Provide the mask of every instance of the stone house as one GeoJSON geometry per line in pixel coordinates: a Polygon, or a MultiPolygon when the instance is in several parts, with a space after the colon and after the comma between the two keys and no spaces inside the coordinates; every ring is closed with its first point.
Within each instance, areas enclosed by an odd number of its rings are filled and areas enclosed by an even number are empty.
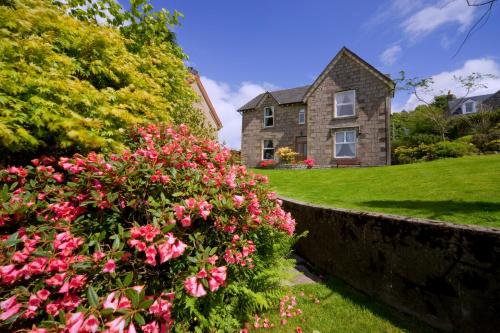
{"type": "Polygon", "coordinates": [[[189,68],[191,75],[190,85],[198,96],[198,100],[194,104],[193,106],[198,109],[201,110],[204,116],[205,126],[210,126],[218,131],[222,128],[222,124],[220,119],[203,85],[198,72],[194,68],[189,68]]]}
{"type": "Polygon", "coordinates": [[[454,115],[464,115],[476,113],[482,111],[489,111],[493,110],[500,109],[500,90],[496,92],[496,93],[476,96],[472,96],[468,97],[450,99],[448,102],[448,106],[449,114],[454,115]]]}
{"type": "Polygon", "coordinates": [[[279,147],[290,147],[299,153],[299,159],[313,158],[317,165],[326,166],[355,165],[367,166],[388,165],[391,159],[390,148],[390,124],[391,102],[395,86],[393,81],[344,46],[311,85],[289,89],[262,93],[237,110],[242,116],[242,162],[249,167],[257,166],[262,160],[278,160],[276,152],[279,147]]]}

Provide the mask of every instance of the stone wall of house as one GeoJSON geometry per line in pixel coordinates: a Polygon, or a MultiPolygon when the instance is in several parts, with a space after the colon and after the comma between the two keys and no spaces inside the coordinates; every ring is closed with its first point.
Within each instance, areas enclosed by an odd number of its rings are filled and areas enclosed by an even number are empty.
{"type": "MultiPolygon", "coordinates": [[[[275,152],[280,147],[289,147],[295,150],[296,137],[301,136],[307,136],[307,131],[306,124],[298,125],[298,118],[299,110],[306,107],[304,104],[279,105],[271,95],[267,94],[256,109],[244,111],[242,113],[242,140],[241,153],[242,163],[247,166],[252,167],[257,166],[262,159],[262,145],[264,139],[272,139],[275,146],[275,152]],[[274,106],[274,127],[270,128],[264,128],[264,107],[274,106]]],[[[278,156],[275,156],[276,161],[278,156]]]]}
{"type": "Polygon", "coordinates": [[[311,95],[308,100],[308,142],[309,154],[318,164],[323,165],[337,164],[334,158],[334,135],[331,129],[339,127],[358,129],[357,156],[356,160],[360,162],[362,166],[370,166],[390,164],[389,129],[389,122],[391,106],[391,93],[389,87],[373,74],[349,56],[342,56],[330,71],[322,82],[311,95]],[[356,90],[356,116],[348,118],[334,118],[334,93],[345,90],[356,90]]]}
{"type": "Polygon", "coordinates": [[[298,242],[296,250],[300,255],[319,268],[342,279],[354,287],[400,310],[413,315],[435,327],[448,331],[459,332],[499,332],[500,323],[500,230],[372,213],[365,213],[320,207],[285,199],[284,208],[296,218],[298,234],[308,230],[309,234],[298,242]]]}

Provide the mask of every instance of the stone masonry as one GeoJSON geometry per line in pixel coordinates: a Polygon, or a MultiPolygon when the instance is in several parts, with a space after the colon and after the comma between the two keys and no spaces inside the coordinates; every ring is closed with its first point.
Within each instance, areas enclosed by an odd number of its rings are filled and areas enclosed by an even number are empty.
{"type": "Polygon", "coordinates": [[[325,166],[350,165],[373,166],[390,164],[390,124],[391,102],[394,86],[391,80],[346,48],[342,49],[311,86],[264,93],[253,99],[238,110],[242,115],[242,162],[249,167],[256,167],[262,159],[263,140],[272,139],[276,150],[281,147],[289,147],[296,151],[296,141],[298,137],[307,137],[307,157],[314,159],[317,165],[325,166]],[[334,159],[334,137],[337,130],[353,130],[357,131],[356,158],[334,159]],[[334,112],[335,93],[348,90],[356,90],[355,115],[351,117],[336,118],[334,112]],[[274,127],[264,128],[264,107],[274,106],[274,127]],[[299,110],[306,108],[306,121],[303,125],[298,124],[299,110]]]}
{"type": "Polygon", "coordinates": [[[257,166],[262,159],[262,148],[263,140],[268,139],[272,139],[277,150],[280,147],[290,147],[295,150],[296,136],[307,136],[307,129],[306,124],[298,125],[298,115],[300,109],[306,108],[306,104],[299,104],[279,105],[275,99],[268,93],[263,99],[257,109],[247,111],[243,115],[242,134],[242,144],[241,148],[242,154],[242,163],[248,166],[257,166]],[[275,126],[270,128],[264,128],[263,116],[264,114],[264,107],[274,106],[274,114],[275,112],[274,122],[275,126]]]}
{"type": "Polygon", "coordinates": [[[351,58],[346,56],[339,59],[323,81],[311,95],[308,101],[308,144],[310,157],[314,159],[319,165],[330,165],[336,163],[333,152],[335,130],[356,129],[358,133],[356,159],[361,165],[370,166],[390,164],[390,149],[388,145],[389,136],[390,104],[391,93],[388,86],[370,72],[361,66],[351,58]],[[355,116],[347,118],[334,118],[334,97],[335,93],[347,90],[356,90],[355,116]]]}

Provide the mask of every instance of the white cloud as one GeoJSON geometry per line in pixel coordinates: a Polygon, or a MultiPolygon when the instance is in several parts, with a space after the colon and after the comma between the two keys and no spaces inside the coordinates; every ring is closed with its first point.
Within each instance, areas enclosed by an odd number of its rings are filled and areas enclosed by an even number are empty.
{"type": "Polygon", "coordinates": [[[381,4],[373,16],[366,21],[363,25],[364,28],[368,29],[374,26],[384,23],[389,20],[395,17],[404,17],[419,8],[423,6],[422,0],[391,0],[386,3],[381,4]]]}
{"type": "Polygon", "coordinates": [[[379,58],[380,60],[385,66],[389,66],[395,63],[402,51],[402,49],[400,45],[396,44],[388,48],[381,54],[379,58]]]}
{"type": "Polygon", "coordinates": [[[410,38],[415,39],[429,34],[445,24],[453,23],[459,25],[459,31],[465,31],[473,21],[474,17],[475,7],[468,6],[466,1],[460,0],[442,0],[434,5],[429,5],[423,8],[403,21],[401,25],[404,29],[405,32],[410,38]]]}
{"type": "MultiPolygon", "coordinates": [[[[460,68],[452,71],[447,71],[431,76],[434,82],[432,86],[432,91],[428,92],[422,92],[418,95],[424,100],[430,102],[435,95],[446,94],[449,90],[458,97],[464,97],[468,91],[458,83],[453,77],[464,77],[473,73],[490,74],[496,77],[492,78],[487,78],[479,83],[486,85],[486,88],[480,88],[470,92],[468,96],[492,93],[500,90],[500,64],[491,58],[480,58],[466,61],[464,65],[460,68]]],[[[413,110],[417,105],[422,104],[414,95],[411,95],[401,109],[408,110],[413,110]]],[[[393,107],[396,112],[400,110],[399,108],[393,107]]]]}
{"type": "Polygon", "coordinates": [[[240,149],[241,141],[241,116],[236,110],[261,93],[266,91],[275,90],[277,87],[269,83],[258,84],[249,82],[243,82],[236,90],[226,83],[213,80],[206,77],[201,77],[204,86],[222,122],[223,127],[219,132],[219,141],[224,142],[230,147],[236,149],[240,149]]]}

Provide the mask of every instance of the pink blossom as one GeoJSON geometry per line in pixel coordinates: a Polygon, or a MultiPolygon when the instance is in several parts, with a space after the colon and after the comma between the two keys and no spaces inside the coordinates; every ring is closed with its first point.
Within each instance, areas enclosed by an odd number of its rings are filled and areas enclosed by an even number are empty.
{"type": "Polygon", "coordinates": [[[191,225],[191,220],[190,216],[185,216],[187,217],[184,217],[181,221],[182,226],[185,227],[190,227],[191,225]]]}
{"type": "Polygon", "coordinates": [[[176,239],[172,236],[166,236],[170,238],[168,241],[158,245],[158,251],[160,255],[160,263],[163,263],[171,259],[176,258],[183,254],[186,248],[186,244],[176,239]]]}
{"type": "Polygon", "coordinates": [[[193,276],[186,279],[184,285],[185,289],[189,295],[196,297],[202,297],[206,295],[206,292],[203,286],[199,281],[198,283],[196,276],[193,276]]]}
{"type": "Polygon", "coordinates": [[[111,292],[107,297],[103,304],[103,309],[107,309],[109,308],[115,310],[118,308],[118,299],[115,298],[115,292],[111,292]]]}
{"type": "Polygon", "coordinates": [[[48,304],[47,304],[45,308],[48,314],[52,315],[53,316],[57,316],[58,313],[60,308],[58,303],[53,302],[48,304]]]}
{"type": "Polygon", "coordinates": [[[196,200],[193,198],[188,198],[190,199],[186,199],[185,202],[187,207],[192,210],[193,209],[195,208],[196,204],[196,200]]]}
{"type": "Polygon", "coordinates": [[[177,218],[179,220],[183,218],[185,211],[185,207],[180,205],[176,205],[174,209],[175,209],[175,214],[177,218]]]}
{"type": "Polygon", "coordinates": [[[211,264],[211,265],[215,265],[216,262],[218,258],[218,256],[214,255],[216,256],[212,256],[208,258],[207,262],[211,264]]]}
{"type": "Polygon", "coordinates": [[[18,313],[21,307],[21,304],[16,302],[16,298],[17,297],[13,296],[8,299],[7,300],[0,303],[0,308],[5,311],[0,315],[0,320],[6,320],[12,316],[18,313]]]}
{"type": "Polygon", "coordinates": [[[64,283],[64,279],[66,278],[67,273],[58,273],[60,274],[56,274],[50,278],[45,280],[46,284],[50,286],[60,286],[64,283]]]}
{"type": "Polygon", "coordinates": [[[142,329],[144,333],[159,333],[159,329],[158,325],[156,321],[153,321],[145,325],[141,326],[141,330],[142,329]]]}
{"type": "Polygon", "coordinates": [[[115,271],[116,267],[115,261],[113,259],[109,259],[105,264],[103,269],[102,272],[106,273],[110,273],[115,271]]]}
{"type": "Polygon", "coordinates": [[[134,325],[132,321],[131,321],[128,328],[127,333],[136,333],[136,330],[134,325]]]}
{"type": "Polygon", "coordinates": [[[110,321],[105,324],[109,329],[109,333],[123,333],[126,321],[125,323],[125,321],[124,316],[120,316],[111,321],[110,321]]]}
{"type": "Polygon", "coordinates": [[[78,333],[83,325],[84,321],[84,316],[82,312],[78,312],[76,313],[70,314],[66,314],[66,329],[67,329],[69,333],[78,333]]]}
{"type": "Polygon", "coordinates": [[[54,173],[56,174],[52,174],[54,175],[52,176],[54,180],[55,180],[59,183],[62,183],[64,178],[62,174],[58,173],[54,173]]]}
{"type": "Polygon", "coordinates": [[[98,262],[99,261],[106,256],[105,255],[104,253],[100,251],[97,251],[93,253],[93,257],[94,261],[98,262]]]}
{"type": "Polygon", "coordinates": [[[83,325],[83,331],[95,333],[98,330],[99,322],[96,317],[92,314],[85,320],[85,321],[83,325]]]}
{"type": "Polygon", "coordinates": [[[154,245],[152,245],[148,247],[145,252],[146,254],[146,263],[153,266],[156,266],[156,258],[157,251],[154,245]]]}
{"type": "Polygon", "coordinates": [[[72,289],[78,289],[82,287],[86,282],[86,276],[82,275],[77,275],[71,279],[69,284],[69,288],[72,289]]]}
{"type": "Polygon", "coordinates": [[[206,270],[204,269],[202,269],[198,272],[197,277],[199,279],[206,278],[208,275],[206,270]]]}
{"type": "Polygon", "coordinates": [[[244,196],[234,195],[233,198],[233,203],[236,208],[240,208],[245,199],[244,196]]]}
{"type": "Polygon", "coordinates": [[[42,290],[39,290],[36,294],[39,299],[43,301],[44,301],[49,297],[50,293],[49,291],[45,289],[40,289],[42,290]]]}

